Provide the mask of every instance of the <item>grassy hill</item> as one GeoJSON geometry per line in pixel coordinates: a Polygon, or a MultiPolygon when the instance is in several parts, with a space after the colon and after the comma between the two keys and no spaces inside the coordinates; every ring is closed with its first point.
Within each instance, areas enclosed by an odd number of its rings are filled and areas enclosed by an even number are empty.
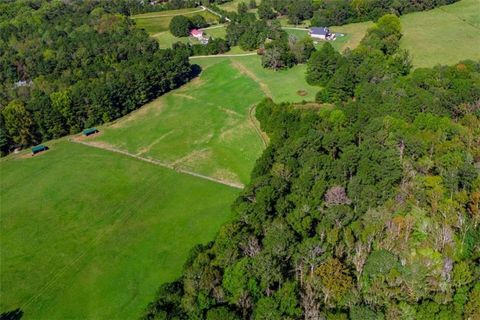
{"type": "Polygon", "coordinates": [[[177,277],[191,246],[211,240],[219,226],[230,218],[229,207],[239,190],[216,183],[179,173],[118,154],[69,142],[64,140],[57,143],[49,143],[52,149],[36,157],[9,157],[0,161],[2,211],[0,227],[1,261],[1,310],[5,311],[21,307],[25,313],[25,319],[134,319],[152,298],[159,284],[177,277]]]}
{"type": "Polygon", "coordinates": [[[412,54],[414,67],[429,67],[439,64],[453,64],[461,60],[468,59],[480,59],[480,0],[462,0],[451,5],[440,7],[430,11],[409,14],[401,17],[402,26],[404,35],[401,41],[401,46],[412,54]]]}
{"type": "Polygon", "coordinates": [[[251,169],[255,161],[260,155],[264,146],[262,139],[257,132],[251,115],[253,106],[264,96],[259,85],[249,77],[242,74],[227,61],[217,61],[213,66],[205,66],[201,77],[181,88],[156,100],[148,105],[115,123],[104,128],[104,133],[95,140],[144,157],[153,158],[177,167],[231,182],[248,182],[251,169]]]}

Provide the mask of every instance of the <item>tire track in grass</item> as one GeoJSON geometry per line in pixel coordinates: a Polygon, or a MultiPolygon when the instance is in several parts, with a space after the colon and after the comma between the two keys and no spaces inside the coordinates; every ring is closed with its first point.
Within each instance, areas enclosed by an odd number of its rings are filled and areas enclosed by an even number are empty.
{"type": "Polygon", "coordinates": [[[249,118],[257,134],[260,138],[261,139],[265,149],[268,145],[269,140],[265,133],[262,131],[258,124],[258,121],[255,116],[256,106],[256,104],[254,104],[249,110],[249,118]]]}
{"type": "Polygon", "coordinates": [[[271,92],[269,87],[263,82],[261,80],[256,74],[239,62],[238,61],[234,61],[232,60],[231,62],[232,66],[236,68],[239,72],[247,76],[256,82],[267,97],[272,98],[273,96],[272,92],[271,92]]]}
{"type": "Polygon", "coordinates": [[[146,162],[181,173],[189,175],[221,184],[234,188],[239,189],[243,189],[244,185],[240,183],[229,181],[224,180],[215,178],[191,171],[179,168],[171,164],[160,161],[155,159],[147,158],[125,151],[106,144],[99,144],[82,141],[71,139],[70,142],[78,143],[83,145],[121,154],[130,157],[134,158],[138,160],[146,162]]]}

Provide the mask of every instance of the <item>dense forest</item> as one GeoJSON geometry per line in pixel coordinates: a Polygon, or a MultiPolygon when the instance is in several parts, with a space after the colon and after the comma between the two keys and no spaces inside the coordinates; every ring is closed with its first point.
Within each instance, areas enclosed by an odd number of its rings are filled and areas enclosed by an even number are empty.
{"type": "Polygon", "coordinates": [[[319,104],[276,104],[268,99],[257,105],[257,116],[271,141],[252,172],[251,181],[233,205],[234,219],[222,227],[214,242],[193,248],[179,280],[161,286],[155,299],[145,311],[144,319],[356,319],[480,319],[480,62],[464,61],[455,65],[410,71],[408,54],[397,49],[402,30],[397,17],[387,14],[370,30],[358,48],[341,56],[328,46],[312,54],[308,65],[307,80],[322,87],[318,95],[319,104]],[[324,60],[323,68],[319,67],[318,60],[324,60]]]}
{"type": "Polygon", "coordinates": [[[182,85],[192,77],[192,69],[188,61],[188,52],[180,50],[161,50],[156,42],[143,31],[135,27],[131,20],[118,12],[118,7],[107,1],[50,1],[15,1],[0,4],[0,149],[3,155],[16,147],[24,147],[46,140],[77,132],[83,128],[110,121],[122,116],[161,94],[182,85]]]}

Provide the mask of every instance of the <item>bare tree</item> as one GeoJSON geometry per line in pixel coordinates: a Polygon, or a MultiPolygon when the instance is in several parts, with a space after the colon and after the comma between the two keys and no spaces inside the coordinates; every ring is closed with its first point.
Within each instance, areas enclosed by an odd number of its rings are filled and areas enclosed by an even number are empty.
{"type": "Polygon", "coordinates": [[[326,192],[325,196],[325,200],[328,206],[335,205],[346,204],[350,204],[351,202],[347,195],[344,187],[340,186],[333,186],[326,192]]]}

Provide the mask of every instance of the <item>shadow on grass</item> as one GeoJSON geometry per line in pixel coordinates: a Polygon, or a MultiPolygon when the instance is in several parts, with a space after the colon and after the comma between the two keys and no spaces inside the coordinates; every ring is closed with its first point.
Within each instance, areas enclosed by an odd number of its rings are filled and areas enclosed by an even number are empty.
{"type": "Polygon", "coordinates": [[[20,308],[17,308],[17,309],[10,311],[4,312],[1,314],[0,315],[0,320],[17,320],[21,319],[24,313],[20,308]]]}

